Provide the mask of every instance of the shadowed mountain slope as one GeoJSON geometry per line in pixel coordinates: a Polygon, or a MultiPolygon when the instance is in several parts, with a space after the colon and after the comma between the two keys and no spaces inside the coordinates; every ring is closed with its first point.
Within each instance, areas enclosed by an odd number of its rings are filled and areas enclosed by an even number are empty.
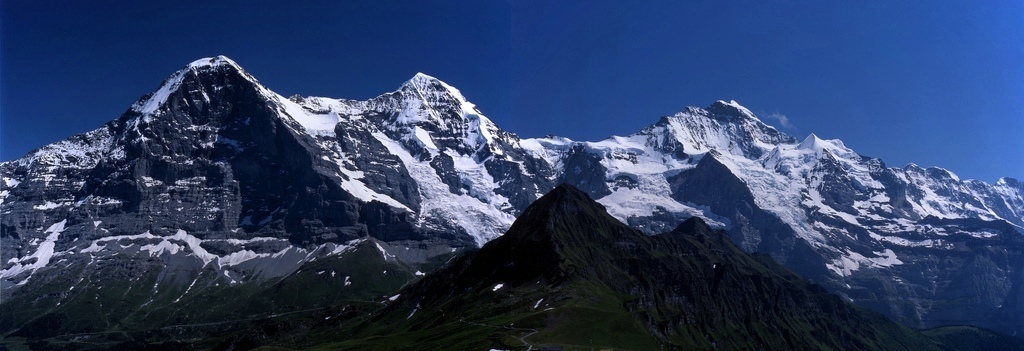
{"type": "Polygon", "coordinates": [[[773,262],[768,256],[747,254],[734,245],[724,232],[712,230],[700,218],[689,219],[671,232],[649,237],[609,216],[602,206],[574,187],[562,184],[529,206],[506,234],[402,290],[391,302],[356,325],[332,325],[302,337],[305,341],[289,346],[316,346],[325,349],[423,350],[434,349],[536,349],[543,345],[577,349],[601,348],[643,350],[666,348],[713,349],[939,350],[941,345],[874,312],[855,307],[773,262]],[[347,340],[333,344],[328,340],[347,340]]]}

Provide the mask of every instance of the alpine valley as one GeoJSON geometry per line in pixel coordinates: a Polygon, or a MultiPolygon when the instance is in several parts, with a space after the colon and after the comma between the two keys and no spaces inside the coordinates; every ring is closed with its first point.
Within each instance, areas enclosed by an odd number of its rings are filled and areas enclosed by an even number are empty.
{"type": "Polygon", "coordinates": [[[220,56],[197,60],[178,71],[116,119],[95,130],[34,150],[20,159],[0,163],[0,347],[45,349],[150,347],[246,349],[264,345],[342,349],[530,349],[549,344],[572,348],[907,349],[962,349],[969,347],[1020,349],[1024,323],[1024,182],[1004,177],[994,184],[962,179],[942,168],[888,167],[879,159],[859,155],[841,142],[810,135],[800,140],[777,130],[734,101],[718,101],[705,108],[689,107],[633,134],[588,143],[557,137],[525,139],[499,128],[453,86],[419,73],[393,91],[365,101],[277,95],[230,59],[220,56]]]}

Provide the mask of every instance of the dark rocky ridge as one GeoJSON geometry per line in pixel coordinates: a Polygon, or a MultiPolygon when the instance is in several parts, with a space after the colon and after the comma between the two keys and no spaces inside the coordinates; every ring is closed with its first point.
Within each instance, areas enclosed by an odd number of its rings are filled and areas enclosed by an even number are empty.
{"type": "MultiPolygon", "coordinates": [[[[401,349],[403,344],[425,349],[454,345],[499,348],[545,345],[570,347],[633,348],[819,349],[824,348],[840,350],[900,349],[915,350],[940,349],[940,345],[875,313],[859,309],[796,276],[763,255],[750,256],[731,243],[726,233],[710,229],[699,217],[688,220],[671,232],[650,237],[615,220],[581,190],[562,184],[527,208],[507,233],[403,290],[395,302],[370,317],[346,342],[348,348],[372,342],[377,349],[401,349]],[[598,316],[617,321],[611,328],[599,320],[581,319],[582,315],[598,316]],[[445,338],[445,329],[465,329],[461,336],[445,338]],[[503,335],[526,334],[518,339],[503,335]]],[[[314,331],[310,336],[314,340],[321,336],[314,331]]]]}

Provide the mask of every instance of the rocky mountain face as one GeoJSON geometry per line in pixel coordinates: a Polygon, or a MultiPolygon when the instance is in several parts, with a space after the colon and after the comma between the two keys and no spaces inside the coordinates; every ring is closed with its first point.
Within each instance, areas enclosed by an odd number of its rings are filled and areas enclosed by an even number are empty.
{"type": "Polygon", "coordinates": [[[504,332],[528,334],[507,344],[480,345],[493,348],[542,345],[607,349],[797,349],[914,350],[939,349],[931,341],[875,313],[860,310],[791,273],[766,256],[752,256],[737,248],[723,231],[714,231],[699,218],[693,217],[667,233],[649,236],[609,216],[604,207],[570,185],[560,185],[528,208],[505,234],[402,291],[398,299],[370,321],[380,335],[400,336],[468,321],[484,325],[510,325],[520,329],[504,332]]]}
{"type": "Polygon", "coordinates": [[[504,233],[528,205],[559,183],[572,184],[605,206],[612,216],[649,234],[667,232],[686,219],[698,215],[713,228],[724,229],[743,251],[761,252],[853,303],[868,307],[915,328],[967,323],[1009,333],[1024,332],[1024,183],[1007,177],[994,184],[962,179],[940,168],[889,168],[879,159],[861,156],[838,140],[823,140],[813,134],[801,140],[775,130],[735,102],[719,101],[706,108],[688,108],[631,135],[586,143],[557,137],[523,139],[496,126],[454,87],[420,73],[394,91],[366,101],[296,96],[287,99],[268,89],[229,58],[199,59],[169,77],[156,91],[143,97],[120,117],[97,129],[36,150],[19,159],[0,163],[0,299],[0,308],[13,314],[0,329],[12,330],[39,317],[14,311],[50,311],[88,296],[99,303],[132,305],[131,309],[146,310],[150,295],[168,294],[165,305],[187,300],[205,289],[272,283],[306,270],[301,267],[341,260],[362,248],[379,250],[381,261],[403,266],[407,275],[460,249],[482,245],[504,233]],[[112,281],[124,281],[142,297],[128,302],[94,293],[112,281]]]}
{"type": "Polygon", "coordinates": [[[221,344],[222,348],[276,347],[393,350],[478,349],[674,349],[783,350],[806,349],[856,350],[944,350],[948,343],[977,342],[971,345],[988,349],[1020,350],[1009,337],[949,330],[939,333],[941,343],[865,309],[858,308],[782,267],[766,255],[745,253],[732,243],[726,232],[712,229],[695,216],[669,232],[651,237],[618,221],[584,193],[563,183],[528,207],[506,233],[399,291],[386,306],[365,314],[350,310],[303,321],[250,331],[221,344]]]}
{"type": "Polygon", "coordinates": [[[745,250],[767,253],[788,267],[856,303],[879,311],[903,323],[920,328],[962,323],[989,327],[1009,333],[1021,331],[1021,311],[1022,226],[1020,181],[1005,177],[993,185],[973,180],[961,180],[947,170],[910,165],[904,168],[887,168],[881,160],[859,155],[838,140],[823,140],[812,134],[801,141],[780,133],[734,102],[718,102],[706,109],[691,108],[630,136],[610,138],[601,142],[573,143],[573,148],[586,150],[593,162],[588,172],[605,174],[604,184],[587,180],[585,189],[618,218],[650,233],[663,231],[690,215],[697,215],[728,231],[735,242],[745,250]]]}

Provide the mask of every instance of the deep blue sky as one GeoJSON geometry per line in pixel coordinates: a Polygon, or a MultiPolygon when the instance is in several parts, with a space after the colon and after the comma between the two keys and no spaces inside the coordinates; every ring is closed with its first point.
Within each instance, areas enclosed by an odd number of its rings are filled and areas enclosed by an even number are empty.
{"type": "Polygon", "coordinates": [[[420,70],[456,86],[504,129],[529,137],[553,134],[580,140],[597,140],[613,134],[629,134],[689,105],[706,106],[719,99],[734,99],[758,114],[763,120],[801,138],[812,132],[824,138],[838,138],[862,154],[883,158],[891,167],[913,163],[947,168],[961,176],[993,182],[1000,176],[1024,177],[1024,1],[871,1],[867,2],[765,1],[461,1],[334,1],[293,3],[260,1],[59,1],[3,0],[0,11],[0,160],[10,160],[38,147],[96,127],[120,115],[139,97],[157,88],[164,78],[192,60],[221,53],[234,59],[272,89],[284,95],[296,94],[365,99],[394,89],[420,70]]]}

